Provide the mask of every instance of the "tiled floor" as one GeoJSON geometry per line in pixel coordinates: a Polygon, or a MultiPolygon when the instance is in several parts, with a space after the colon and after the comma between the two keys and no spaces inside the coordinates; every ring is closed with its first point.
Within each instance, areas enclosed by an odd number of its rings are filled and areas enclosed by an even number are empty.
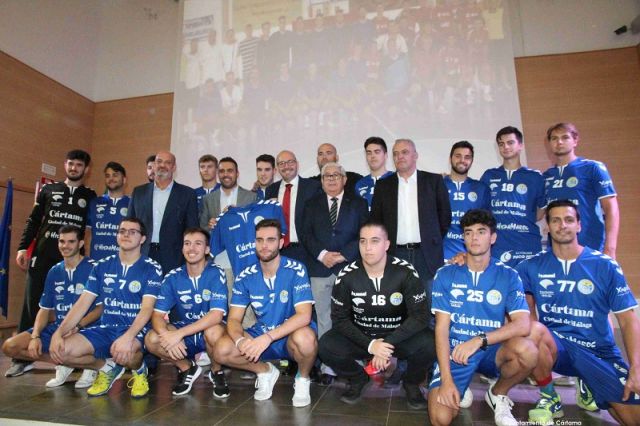
{"type": "MultiPolygon", "coordinates": [[[[162,364],[158,372],[151,380],[150,396],[136,400],[130,397],[125,380],[119,380],[106,397],[88,398],[84,391],[75,391],[72,381],[57,389],[47,389],[44,385],[54,374],[53,366],[37,362],[35,370],[17,378],[0,377],[0,424],[6,419],[27,419],[61,423],[95,425],[134,424],[147,425],[278,425],[393,425],[408,426],[428,424],[427,413],[411,411],[406,405],[403,391],[382,389],[376,382],[366,390],[365,396],[358,405],[350,406],[338,401],[344,387],[338,382],[329,387],[321,387],[313,384],[311,388],[312,406],[296,409],[290,404],[293,391],[291,377],[280,376],[271,400],[260,402],[253,400],[254,382],[240,379],[237,372],[230,377],[231,395],[226,401],[214,400],[211,395],[212,389],[208,379],[200,378],[189,396],[171,397],[171,389],[175,382],[175,372],[169,364],[162,364]]],[[[490,425],[494,423],[492,413],[483,399],[487,386],[477,379],[471,384],[475,399],[472,408],[462,410],[454,425],[490,425]]],[[[558,387],[564,402],[565,425],[590,425],[615,424],[608,413],[588,414],[575,406],[574,389],[558,387]]],[[[525,420],[537,397],[536,388],[526,385],[520,385],[511,391],[510,396],[515,402],[514,413],[517,419],[525,420]]],[[[9,360],[0,354],[0,373],[9,367],[9,360]]],[[[71,377],[78,378],[78,372],[71,377]]]]}

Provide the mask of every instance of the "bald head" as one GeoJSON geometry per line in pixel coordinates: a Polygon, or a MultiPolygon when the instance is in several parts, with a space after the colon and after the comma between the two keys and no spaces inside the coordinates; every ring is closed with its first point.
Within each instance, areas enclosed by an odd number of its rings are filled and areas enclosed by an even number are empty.
{"type": "Polygon", "coordinates": [[[321,170],[324,165],[328,163],[334,163],[338,162],[339,158],[336,147],[329,143],[323,143],[318,147],[317,154],[317,160],[318,168],[321,170]]]}
{"type": "Polygon", "coordinates": [[[291,182],[297,176],[298,172],[298,165],[296,157],[294,153],[288,150],[284,150],[279,153],[276,158],[276,165],[279,173],[284,181],[287,183],[291,182]]]}

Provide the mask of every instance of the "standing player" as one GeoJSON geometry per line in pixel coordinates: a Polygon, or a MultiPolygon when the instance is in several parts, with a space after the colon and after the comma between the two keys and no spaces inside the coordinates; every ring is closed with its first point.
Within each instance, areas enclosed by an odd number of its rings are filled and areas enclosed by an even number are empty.
{"type": "Polygon", "coordinates": [[[355,192],[366,200],[370,211],[376,182],[393,174],[393,172],[386,169],[386,163],[388,158],[386,141],[379,137],[374,136],[367,138],[364,144],[367,164],[371,173],[358,180],[355,185],[355,192]]]}
{"type": "Polygon", "coordinates": [[[531,328],[529,314],[521,281],[516,271],[491,257],[491,246],[496,240],[496,220],[487,210],[474,209],[468,211],[461,220],[467,254],[464,265],[446,265],[439,270],[434,282],[432,309],[436,316],[435,332],[438,363],[435,368],[428,397],[430,422],[435,425],[448,425],[458,415],[461,395],[465,393],[476,370],[492,376],[499,376],[498,381],[489,388],[484,399],[494,411],[494,419],[497,425],[518,425],[511,412],[512,402],[507,395],[508,391],[527,377],[536,365],[537,351],[533,342],[527,338],[531,328]]]}
{"type": "Polygon", "coordinates": [[[555,165],[547,170],[544,174],[546,189],[546,203],[561,199],[570,199],[577,207],[580,215],[582,230],[578,236],[578,243],[601,251],[615,259],[619,226],[619,212],[617,198],[614,186],[606,166],[604,163],[579,157],[574,153],[579,141],[579,134],[577,129],[572,123],[558,123],[547,130],[547,140],[555,159],[555,165]]]}
{"type": "Polygon", "coordinates": [[[235,368],[252,371],[257,374],[255,400],[266,400],[270,398],[280,373],[273,365],[264,360],[287,359],[298,362],[298,372],[294,384],[295,392],[292,401],[295,408],[309,405],[311,401],[309,392],[310,384],[309,374],[317,355],[317,341],[315,324],[311,322],[313,299],[308,275],[303,264],[279,254],[284,242],[279,221],[266,219],[256,224],[256,253],[260,261],[243,270],[236,278],[233,289],[227,326],[227,334],[215,344],[214,355],[215,362],[235,368]],[[248,304],[255,313],[257,321],[253,327],[243,330],[241,322],[248,304]]]}
{"type": "Polygon", "coordinates": [[[217,177],[218,161],[216,157],[209,154],[205,154],[199,158],[198,162],[199,166],[199,172],[202,182],[202,186],[195,189],[197,199],[198,211],[198,215],[202,208],[202,199],[208,194],[220,188],[220,183],[217,182],[217,177]]]}
{"type": "Polygon", "coordinates": [[[275,158],[269,154],[261,154],[256,159],[256,173],[257,179],[252,189],[256,194],[256,198],[258,201],[266,199],[266,189],[273,183],[275,175],[275,158]]]}
{"type": "MultiPolygon", "coordinates": [[[[200,228],[185,229],[182,253],[186,260],[186,264],[168,273],[163,281],[152,317],[153,329],[145,336],[145,345],[147,350],[157,356],[170,362],[179,370],[178,382],[173,389],[173,395],[183,395],[189,393],[194,382],[200,376],[202,368],[194,362],[196,354],[206,351],[211,359],[213,345],[224,332],[222,321],[227,312],[227,293],[226,278],[224,270],[207,259],[209,252],[209,234],[200,228]],[[166,323],[165,316],[173,310],[172,324],[166,323]],[[205,333],[209,336],[208,340],[212,345],[205,345],[205,333]]],[[[214,385],[214,397],[225,398],[230,394],[220,365],[212,364],[210,378],[214,385]]]]}
{"type": "MultiPolygon", "coordinates": [[[[84,244],[81,228],[71,225],[64,225],[59,230],[58,248],[64,260],[56,264],[47,274],[44,291],[40,300],[40,309],[36,316],[34,327],[6,340],[3,345],[2,349],[5,354],[19,360],[40,361],[52,362],[49,356],[49,348],[52,335],[63,320],[67,313],[84,289],[84,285],[95,263],[79,253],[84,244]]],[[[47,387],[62,386],[74,369],[63,365],[56,365],[56,377],[46,383],[47,387]]],[[[75,385],[76,389],[90,387],[96,377],[96,371],[86,368],[75,385]]],[[[74,333],[98,319],[102,312],[102,308],[94,308],[78,324],[74,333]]]]}
{"type": "Polygon", "coordinates": [[[467,141],[458,141],[452,147],[450,153],[451,174],[443,178],[448,191],[452,214],[451,224],[444,239],[444,259],[450,259],[457,254],[465,251],[463,231],[460,225],[460,218],[470,209],[490,209],[490,195],[489,188],[482,182],[468,177],[468,173],[473,163],[474,155],[474,147],[467,141]]]}
{"type": "MultiPolygon", "coordinates": [[[[24,304],[17,332],[25,331],[33,325],[38,308],[38,303],[43,292],[46,275],[51,268],[62,259],[58,247],[58,231],[61,226],[71,224],[84,229],[90,201],[97,196],[95,192],[83,184],[90,165],[91,156],[86,152],[81,150],[72,150],[67,153],[64,168],[66,179],[62,182],[45,185],[38,194],[36,202],[28,219],[19,245],[16,262],[21,269],[27,271],[24,304]],[[27,249],[35,238],[35,246],[31,259],[27,258],[27,249]]],[[[9,377],[20,375],[32,368],[32,364],[13,360],[5,375],[9,377]]]]}
{"type": "MultiPolygon", "coordinates": [[[[541,389],[541,397],[535,409],[529,411],[529,420],[545,424],[563,416],[561,401],[554,389],[551,379],[552,371],[568,376],[576,376],[585,382],[598,408],[605,409],[621,424],[637,424],[640,416],[640,343],[637,337],[640,332],[640,321],[635,311],[637,304],[620,268],[612,258],[592,248],[580,244],[577,235],[582,231],[580,214],[576,205],[568,200],[556,200],[547,205],[546,216],[551,242],[551,251],[541,253],[517,266],[532,310],[535,305],[540,324],[532,329],[532,337],[539,346],[539,359],[533,375],[541,389]],[[630,366],[624,361],[616,344],[608,319],[609,311],[614,312],[619,323],[630,366]]],[[[584,387],[578,387],[577,401],[584,401],[584,387]]]]}
{"type": "Polygon", "coordinates": [[[133,374],[130,383],[132,397],[142,397],[148,393],[147,368],[143,361],[143,341],[159,290],[162,271],[159,265],[151,259],[141,254],[141,247],[146,238],[146,230],[142,222],[135,218],[128,218],[121,222],[118,233],[119,254],[100,260],[91,273],[83,293],[71,309],[52,337],[50,351],[52,360],[57,363],[79,368],[90,368],[98,370],[98,376],[93,384],[86,392],[91,396],[105,395],[116,380],[124,374],[125,368],[131,368],[133,374]],[[100,318],[100,325],[82,329],[79,333],[67,335],[76,327],[95,299],[103,301],[103,312],[100,318]]]}
{"type": "Polygon", "coordinates": [[[497,239],[493,249],[493,255],[507,265],[512,266],[542,250],[540,229],[536,223],[543,216],[544,198],[544,180],[540,172],[521,166],[520,153],[524,147],[522,134],[517,128],[509,126],[499,130],[496,136],[499,152],[503,160],[502,166],[485,171],[481,178],[482,182],[489,186],[491,194],[491,211],[497,221],[497,239]]]}
{"type": "Polygon", "coordinates": [[[105,167],[104,171],[107,193],[93,199],[89,205],[89,212],[87,220],[87,227],[91,229],[90,248],[90,255],[93,260],[99,260],[113,254],[118,253],[117,234],[121,220],[127,216],[128,207],[130,200],[129,196],[124,195],[124,186],[126,183],[126,171],[122,165],[116,162],[109,162],[105,167]]]}

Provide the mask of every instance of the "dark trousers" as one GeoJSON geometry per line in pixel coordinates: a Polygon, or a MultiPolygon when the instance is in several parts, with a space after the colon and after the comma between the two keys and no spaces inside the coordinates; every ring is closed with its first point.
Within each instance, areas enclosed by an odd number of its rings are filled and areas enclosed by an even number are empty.
{"type": "Polygon", "coordinates": [[[420,281],[423,283],[427,297],[427,305],[430,318],[428,325],[433,330],[435,326],[435,318],[431,314],[431,304],[432,292],[433,276],[429,271],[422,251],[418,248],[410,249],[402,247],[397,247],[395,251],[395,256],[412,264],[420,277],[420,281]]]}
{"type": "Polygon", "coordinates": [[[26,275],[26,281],[23,307],[19,325],[18,332],[26,331],[33,326],[36,315],[39,309],[39,302],[44,289],[45,281],[49,270],[62,259],[53,259],[37,255],[31,259],[26,275]]]}
{"type": "MultiPolygon", "coordinates": [[[[355,380],[365,380],[366,374],[363,369],[355,360],[360,359],[372,358],[366,348],[362,348],[333,328],[323,335],[319,342],[319,358],[340,376],[355,380]]],[[[436,359],[435,342],[433,331],[425,329],[395,346],[393,355],[400,360],[407,360],[407,369],[403,377],[403,381],[408,384],[421,384],[426,378],[428,370],[432,368],[436,359]]]]}

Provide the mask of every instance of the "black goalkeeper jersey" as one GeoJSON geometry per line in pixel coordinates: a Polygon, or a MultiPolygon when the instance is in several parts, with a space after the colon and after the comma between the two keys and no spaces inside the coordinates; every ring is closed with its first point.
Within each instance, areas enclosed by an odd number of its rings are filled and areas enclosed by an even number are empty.
{"type": "Polygon", "coordinates": [[[416,271],[410,263],[392,256],[388,256],[383,277],[373,279],[368,276],[360,259],[344,267],[339,273],[332,291],[332,302],[331,315],[333,327],[361,347],[367,348],[372,339],[383,338],[385,342],[395,345],[427,327],[428,318],[427,295],[416,271]]]}

